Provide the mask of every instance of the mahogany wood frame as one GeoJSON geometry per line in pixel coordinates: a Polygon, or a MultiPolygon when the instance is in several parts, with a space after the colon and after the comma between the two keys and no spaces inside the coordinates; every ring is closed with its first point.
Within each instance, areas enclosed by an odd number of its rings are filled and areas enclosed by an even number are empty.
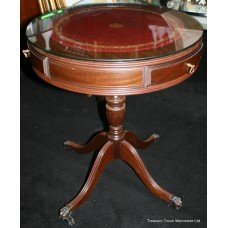
{"type": "Polygon", "coordinates": [[[92,168],[86,182],[81,190],[76,197],[60,210],[60,217],[68,221],[69,225],[74,225],[74,220],[72,216],[72,211],[79,207],[88,197],[92,191],[106,165],[116,159],[120,159],[124,161],[132,167],[149,190],[157,197],[176,207],[177,209],[181,207],[182,203],[180,198],[172,194],[160,187],[150,175],[135,148],[141,149],[145,149],[160,136],[153,134],[144,141],[139,140],[132,132],[124,131],[123,124],[125,113],[125,96],[116,96],[106,96],[106,113],[109,126],[108,132],[102,132],[98,134],[86,145],[80,145],[71,141],[64,142],[64,145],[71,149],[81,154],[85,154],[100,149],[95,160],[92,168]]]}
{"type": "Polygon", "coordinates": [[[67,58],[54,55],[40,49],[28,42],[29,49],[33,68],[37,75],[47,82],[57,87],[71,91],[85,94],[106,96],[115,95],[125,95],[143,94],[158,91],[175,85],[185,80],[193,74],[198,67],[202,54],[202,39],[201,39],[190,47],[175,54],[169,55],[159,58],[134,61],[114,61],[110,62],[106,61],[89,61],[67,58]]]}
{"type": "Polygon", "coordinates": [[[74,223],[71,213],[84,202],[92,191],[106,165],[114,159],[122,159],[133,168],[146,186],[154,195],[178,208],[183,205],[180,198],[161,188],[150,175],[137,152],[135,148],[144,149],[157,139],[158,135],[154,134],[144,141],[139,140],[137,136],[130,132],[123,129],[123,124],[125,112],[125,103],[126,95],[131,95],[142,94],[156,91],[173,86],[183,81],[192,75],[198,67],[202,53],[202,41],[201,39],[190,47],[178,53],[159,58],[135,61],[128,61],[110,62],[77,60],[59,56],[43,51],[28,42],[29,52],[31,58],[32,66],[37,75],[47,82],[61,88],[75,92],[94,95],[106,96],[106,113],[109,126],[108,132],[102,132],[97,135],[86,145],[80,145],[71,141],[65,141],[65,146],[79,153],[83,154],[100,149],[87,180],[79,194],[70,202],[60,210],[60,217],[67,220],[70,226],[74,223]]]}

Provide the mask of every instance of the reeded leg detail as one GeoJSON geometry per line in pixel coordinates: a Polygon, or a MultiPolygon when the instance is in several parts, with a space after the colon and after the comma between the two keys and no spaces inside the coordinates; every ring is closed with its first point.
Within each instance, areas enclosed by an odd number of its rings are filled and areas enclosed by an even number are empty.
{"type": "Polygon", "coordinates": [[[100,149],[85,184],[75,198],[60,210],[60,217],[63,219],[68,221],[69,225],[74,225],[74,219],[70,214],[86,200],[98,181],[99,178],[102,172],[108,163],[115,159],[121,159],[127,163],[132,167],[149,190],[156,196],[172,205],[178,209],[182,206],[181,199],[160,187],[150,175],[143,162],[137,152],[135,148],[141,149],[145,149],[160,136],[153,134],[142,142],[136,135],[128,131],[124,131],[123,125],[125,113],[125,96],[113,95],[115,96],[106,96],[106,113],[109,129],[107,132],[101,132],[85,145],[80,145],[71,141],[67,141],[63,144],[70,149],[83,154],[100,149]]]}
{"type": "Polygon", "coordinates": [[[94,163],[87,180],[85,184],[79,193],[68,205],[71,211],[75,209],[81,205],[88,197],[91,192],[95,186],[103,170],[108,163],[113,160],[114,156],[113,149],[113,145],[111,142],[107,142],[102,148],[99,152],[96,158],[94,163]]]}
{"type": "Polygon", "coordinates": [[[140,178],[147,187],[154,195],[163,200],[170,203],[175,203],[175,200],[173,200],[173,194],[170,193],[160,187],[154,180],[150,175],[146,168],[144,164],[134,147],[124,140],[124,141],[121,142],[120,153],[120,158],[130,165],[136,172],[140,178]]]}
{"type": "Polygon", "coordinates": [[[155,134],[153,134],[147,138],[147,139],[143,141],[138,138],[135,134],[129,131],[125,131],[125,140],[129,143],[134,147],[138,149],[144,149],[148,148],[151,144],[151,143],[156,141],[159,137],[159,135],[155,134]]]}
{"type": "Polygon", "coordinates": [[[77,153],[84,154],[94,151],[99,150],[107,141],[106,132],[101,132],[95,136],[90,140],[87,144],[83,145],[78,144],[72,141],[66,141],[63,143],[68,149],[76,151],[77,153]]]}

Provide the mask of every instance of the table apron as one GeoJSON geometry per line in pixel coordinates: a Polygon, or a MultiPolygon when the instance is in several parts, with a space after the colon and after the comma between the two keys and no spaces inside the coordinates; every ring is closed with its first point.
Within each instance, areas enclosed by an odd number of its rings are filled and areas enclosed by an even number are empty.
{"type": "Polygon", "coordinates": [[[43,52],[33,48],[32,46],[29,46],[31,53],[31,60],[33,68],[38,75],[47,82],[64,89],[80,93],[96,95],[129,95],[153,92],[173,86],[181,82],[192,75],[198,67],[202,54],[202,42],[193,51],[179,58],[169,58],[169,60],[161,63],[152,60],[150,61],[142,61],[136,64],[131,62],[119,63],[103,63],[101,62],[84,64],[84,63],[77,60],[69,60],[66,58],[58,58],[49,54],[48,56],[43,52]]]}

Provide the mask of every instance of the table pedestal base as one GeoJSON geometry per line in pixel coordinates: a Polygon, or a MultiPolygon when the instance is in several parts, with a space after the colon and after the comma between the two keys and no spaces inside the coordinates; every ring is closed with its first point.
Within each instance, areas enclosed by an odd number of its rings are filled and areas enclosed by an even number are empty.
{"type": "Polygon", "coordinates": [[[74,224],[74,220],[71,214],[77,208],[86,200],[98,181],[100,175],[107,164],[115,159],[121,159],[132,167],[149,190],[157,197],[169,203],[178,209],[182,206],[181,199],[165,190],[158,185],[150,175],[135,148],[140,149],[145,149],[160,136],[153,134],[144,141],[139,140],[138,137],[131,132],[123,130],[123,124],[125,112],[125,96],[106,96],[106,114],[109,125],[109,132],[102,132],[98,134],[86,145],[80,145],[71,141],[64,142],[64,145],[70,149],[82,154],[84,154],[101,149],[98,153],[86,182],[77,196],[64,207],[60,211],[60,217],[67,220],[70,226],[74,224]]]}

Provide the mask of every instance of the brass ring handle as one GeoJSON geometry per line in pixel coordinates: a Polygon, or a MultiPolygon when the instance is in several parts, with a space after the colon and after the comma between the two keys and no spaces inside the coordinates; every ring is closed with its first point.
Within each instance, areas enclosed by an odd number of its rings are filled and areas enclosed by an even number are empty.
{"type": "Polygon", "coordinates": [[[23,54],[24,54],[25,58],[29,58],[31,54],[29,49],[25,49],[27,50],[22,50],[23,54]]]}
{"type": "Polygon", "coordinates": [[[194,73],[195,69],[195,65],[189,63],[185,64],[187,65],[189,69],[189,73],[191,74],[194,73]]]}

